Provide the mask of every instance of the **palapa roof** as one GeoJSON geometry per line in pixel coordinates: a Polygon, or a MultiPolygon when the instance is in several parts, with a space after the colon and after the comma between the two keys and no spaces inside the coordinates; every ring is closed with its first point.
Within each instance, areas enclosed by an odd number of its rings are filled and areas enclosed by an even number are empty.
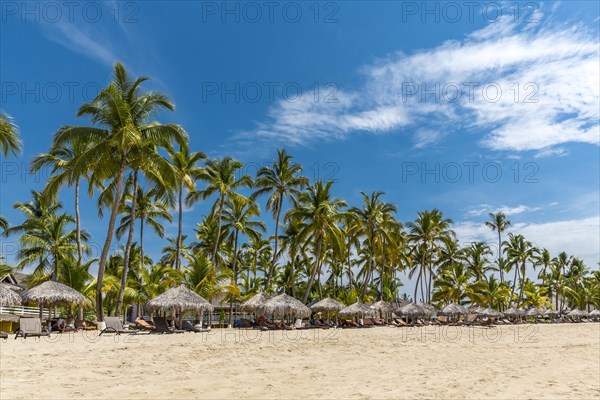
{"type": "Polygon", "coordinates": [[[88,302],[84,295],[72,288],[56,281],[46,281],[26,291],[21,294],[23,302],[43,302],[47,304],[82,304],[88,302]]]}
{"type": "Polygon", "coordinates": [[[394,309],[391,304],[382,300],[378,301],[369,307],[380,312],[384,314],[389,314],[393,313],[394,309]]]}
{"type": "Polygon", "coordinates": [[[468,314],[469,312],[464,306],[454,303],[449,303],[444,307],[440,310],[440,314],[445,315],[453,315],[468,314]]]}
{"type": "Polygon", "coordinates": [[[353,316],[360,315],[371,315],[375,314],[375,310],[370,307],[357,301],[357,302],[351,305],[346,307],[339,311],[339,315],[353,316]]]}
{"type": "Polygon", "coordinates": [[[474,307],[470,307],[469,310],[470,313],[473,313],[478,315],[482,313],[485,309],[485,308],[480,306],[476,306],[474,307]]]}
{"type": "Polygon", "coordinates": [[[428,316],[433,316],[437,315],[437,309],[432,305],[427,303],[421,302],[419,302],[418,305],[419,306],[425,311],[425,315],[428,316]]]}
{"type": "Polygon", "coordinates": [[[542,312],[542,311],[537,308],[534,307],[526,311],[525,315],[528,316],[536,316],[544,314],[542,312]]]}
{"type": "Polygon", "coordinates": [[[262,307],[262,306],[272,297],[262,292],[260,292],[255,295],[241,304],[240,308],[242,311],[252,313],[258,308],[262,307]]]}
{"type": "Polygon", "coordinates": [[[312,311],[316,312],[335,313],[341,310],[345,307],[343,304],[336,300],[330,298],[326,298],[315,303],[309,307],[312,311]]]}
{"type": "Polygon", "coordinates": [[[552,309],[548,309],[544,311],[543,315],[558,315],[558,312],[556,310],[552,309]]]}
{"type": "Polygon", "coordinates": [[[162,294],[151,300],[146,304],[150,309],[163,311],[175,309],[182,311],[213,311],[214,308],[212,304],[182,284],[178,287],[174,288],[168,290],[162,294]]]}
{"type": "Polygon", "coordinates": [[[500,312],[489,307],[484,309],[478,314],[485,317],[494,318],[499,318],[503,316],[504,315],[500,312]]]}
{"type": "Polygon", "coordinates": [[[592,311],[588,314],[588,316],[593,317],[599,317],[600,315],[600,310],[596,309],[592,311]]]}
{"type": "Polygon", "coordinates": [[[577,308],[575,308],[566,315],[571,316],[584,317],[588,315],[588,313],[577,308]]]}
{"type": "Polygon", "coordinates": [[[427,311],[424,308],[417,304],[413,303],[409,303],[401,307],[397,310],[396,309],[396,314],[406,316],[421,316],[426,315],[427,311]]]}
{"type": "Polygon", "coordinates": [[[4,306],[21,305],[21,298],[19,294],[12,290],[4,284],[0,284],[0,306],[4,306]]]}
{"type": "Polygon", "coordinates": [[[303,317],[307,317],[311,315],[311,310],[299,300],[284,293],[270,299],[262,306],[256,310],[267,315],[275,315],[284,316],[289,315],[303,317]]]}
{"type": "Polygon", "coordinates": [[[512,307],[504,311],[504,315],[509,316],[513,316],[524,315],[525,313],[525,311],[521,309],[517,309],[514,307],[512,307]]]}

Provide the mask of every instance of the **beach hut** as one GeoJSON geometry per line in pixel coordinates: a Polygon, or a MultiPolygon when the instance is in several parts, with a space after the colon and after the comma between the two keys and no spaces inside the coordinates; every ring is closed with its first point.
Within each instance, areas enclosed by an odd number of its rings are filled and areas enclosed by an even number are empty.
{"type": "Polygon", "coordinates": [[[241,304],[240,309],[244,312],[250,313],[254,313],[256,309],[261,307],[272,297],[262,292],[260,292],[255,295],[241,304]]]}
{"type": "Polygon", "coordinates": [[[20,295],[10,288],[4,284],[0,284],[0,306],[12,306],[21,304],[21,299],[20,295]]]}
{"type": "Polygon", "coordinates": [[[327,316],[336,314],[345,307],[342,303],[330,298],[326,298],[313,304],[309,308],[314,312],[318,312],[325,313],[327,316]]]}
{"type": "Polygon", "coordinates": [[[577,308],[575,308],[566,315],[570,317],[578,320],[588,315],[588,313],[577,308]]]}
{"type": "Polygon", "coordinates": [[[287,316],[302,317],[309,317],[311,313],[311,310],[299,300],[284,293],[271,298],[255,310],[266,315],[277,315],[283,317],[287,316]]]}
{"type": "Polygon", "coordinates": [[[182,284],[178,287],[170,289],[148,302],[147,306],[150,310],[159,311],[167,311],[174,310],[179,312],[179,326],[181,329],[182,312],[191,311],[202,312],[207,311],[212,312],[214,308],[212,304],[208,301],[182,284]]]}
{"type": "Polygon", "coordinates": [[[381,318],[386,319],[392,315],[394,311],[394,309],[391,304],[382,300],[380,300],[369,307],[377,312],[378,312],[381,318]]]}
{"type": "Polygon", "coordinates": [[[346,307],[339,311],[339,315],[344,316],[355,316],[374,315],[376,312],[376,310],[367,305],[361,303],[358,301],[351,305],[346,307]]]}
{"type": "Polygon", "coordinates": [[[469,312],[464,306],[454,303],[449,303],[449,304],[442,308],[439,312],[440,314],[445,315],[451,316],[464,315],[469,313],[469,312]]]}
{"type": "Polygon", "coordinates": [[[409,303],[399,308],[395,313],[398,315],[415,320],[416,318],[421,317],[427,315],[427,310],[415,303],[409,303]]]}

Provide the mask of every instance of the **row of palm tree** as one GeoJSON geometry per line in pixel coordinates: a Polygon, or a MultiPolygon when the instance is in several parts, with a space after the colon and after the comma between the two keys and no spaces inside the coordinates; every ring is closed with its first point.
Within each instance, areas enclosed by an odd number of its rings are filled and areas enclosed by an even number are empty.
{"type": "MultiPolygon", "coordinates": [[[[450,302],[479,304],[501,310],[510,307],[600,307],[600,273],[588,269],[581,259],[562,253],[553,258],[547,249],[539,249],[516,232],[502,239],[511,224],[502,213],[491,214],[487,226],[499,235],[496,252],[482,241],[461,246],[451,228],[453,221],[436,209],[419,212],[415,220],[404,224],[396,219],[396,206],[384,200],[385,192],[362,193],[362,204],[353,207],[333,194],[333,181],[310,181],[290,154],[280,149],[273,163],[260,169],[254,177],[244,174],[244,164],[233,158],[208,159],[204,153],[190,151],[187,134],[178,124],[162,124],[154,120],[161,110],[174,111],[174,104],[162,93],[142,91],[146,77],[131,79],[121,63],[115,63],[113,80],[90,102],[81,106],[76,116],[90,118],[91,126],[64,126],[57,131],[48,152],[34,157],[32,169],[50,168],[52,173],[43,192],[32,191],[32,201],[13,205],[24,216],[21,224],[10,226],[3,217],[0,222],[4,235],[17,235],[21,245],[15,269],[33,266],[30,284],[54,278],[90,296],[100,322],[106,313],[119,316],[129,305],[137,304],[139,314],[145,301],[180,283],[206,297],[225,296],[230,304],[230,323],[233,316],[233,304],[261,291],[284,292],[307,302],[329,296],[344,302],[400,299],[403,273],[415,282],[412,299],[440,305],[450,302]],[[87,184],[88,195],[95,198],[100,218],[109,209],[107,232],[99,259],[90,258],[90,235],[80,226],[80,184],[87,184]],[[149,228],[161,239],[165,234],[164,222],[171,222],[176,213],[177,236],[167,238],[160,260],[152,260],[144,250],[145,230],[149,228]],[[205,201],[211,210],[195,225],[195,242],[183,234],[183,207],[205,201]],[[65,187],[75,190],[74,217],[64,212],[58,196],[65,187]],[[260,220],[262,198],[274,222],[274,235],[268,235],[266,223],[260,220]],[[126,240],[116,254],[109,254],[115,237],[126,240]],[[90,274],[90,266],[97,264],[97,276],[90,274]],[[539,269],[538,277],[529,277],[539,269]]],[[[0,146],[5,155],[20,152],[21,146],[13,121],[1,113],[0,146]]],[[[3,263],[0,272],[5,274],[13,269],[3,263]]]]}

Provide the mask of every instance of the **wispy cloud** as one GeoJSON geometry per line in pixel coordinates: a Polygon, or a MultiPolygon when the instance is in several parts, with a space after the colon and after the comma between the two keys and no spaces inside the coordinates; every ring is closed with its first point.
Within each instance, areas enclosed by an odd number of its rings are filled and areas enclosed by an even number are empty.
{"type": "Polygon", "coordinates": [[[567,155],[568,151],[564,148],[548,148],[542,150],[538,152],[534,155],[534,158],[557,157],[561,157],[567,155]]]}
{"type": "Polygon", "coordinates": [[[519,205],[512,207],[504,205],[497,207],[487,204],[481,204],[471,208],[467,211],[467,215],[472,216],[479,216],[486,215],[490,213],[497,213],[501,212],[508,216],[513,215],[519,214],[527,212],[532,212],[536,211],[540,209],[540,207],[531,207],[524,205],[519,205]]]}
{"type": "Polygon", "coordinates": [[[550,18],[537,24],[519,25],[509,17],[468,35],[461,41],[448,41],[434,48],[419,51],[412,54],[397,53],[379,62],[361,68],[362,84],[353,88],[341,88],[337,95],[337,103],[318,103],[307,97],[296,103],[280,102],[271,108],[266,120],[258,123],[255,129],[237,135],[236,139],[278,141],[293,145],[304,145],[315,141],[345,139],[353,132],[382,133],[408,128],[427,127],[418,131],[414,139],[417,146],[424,145],[440,137],[422,132],[478,130],[487,132],[480,138],[481,145],[490,149],[515,151],[542,150],[541,156],[562,155],[558,150],[543,150],[568,142],[599,144],[600,94],[599,51],[595,34],[583,25],[559,26],[552,23],[550,18]],[[436,94],[423,96],[425,88],[435,90],[436,94]]]}

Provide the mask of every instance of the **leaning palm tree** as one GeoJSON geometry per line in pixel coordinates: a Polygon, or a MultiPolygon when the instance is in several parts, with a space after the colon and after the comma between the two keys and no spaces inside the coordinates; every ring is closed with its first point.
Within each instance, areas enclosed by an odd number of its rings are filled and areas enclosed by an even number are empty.
{"type": "MultiPolygon", "coordinates": [[[[224,228],[226,232],[230,232],[231,238],[233,242],[232,267],[232,285],[237,286],[237,279],[238,275],[237,271],[239,236],[240,233],[247,237],[257,240],[260,236],[260,232],[264,232],[266,228],[265,224],[261,221],[257,221],[252,219],[260,214],[257,204],[253,201],[248,202],[244,199],[239,197],[229,199],[223,214],[224,228]]],[[[233,302],[230,302],[230,324],[233,324],[233,302]]]]}
{"type": "Polygon", "coordinates": [[[107,232],[98,267],[96,303],[98,321],[103,321],[102,282],[118,214],[126,171],[129,165],[131,152],[146,138],[151,138],[155,147],[169,148],[174,140],[183,145],[187,140],[187,136],[181,127],[175,124],[148,123],[150,119],[161,109],[174,110],[174,104],[164,95],[157,92],[142,93],[139,86],[149,78],[141,77],[132,81],[121,63],[117,62],[114,67],[113,81],[90,102],[81,106],[77,114],[78,117],[89,117],[97,127],[77,126],[67,126],[62,128],[55,134],[53,146],[56,147],[79,140],[93,142],[90,148],[74,160],[74,169],[83,173],[87,170],[92,170],[92,179],[99,181],[112,179],[114,190],[111,196],[110,215],[107,232]]]}
{"type": "Polygon", "coordinates": [[[257,189],[251,198],[255,199],[263,195],[270,194],[267,203],[267,209],[272,211],[273,217],[275,221],[275,226],[274,247],[272,264],[266,278],[265,289],[270,286],[271,276],[278,256],[279,236],[279,227],[284,198],[288,198],[298,195],[300,189],[308,185],[308,178],[301,176],[302,168],[299,164],[292,162],[293,157],[283,149],[277,151],[277,159],[273,162],[272,166],[265,166],[258,171],[254,185],[257,189]]]}
{"type": "Polygon", "coordinates": [[[504,265],[502,257],[503,252],[502,247],[502,234],[512,223],[506,218],[505,214],[501,212],[496,213],[489,213],[490,221],[486,221],[485,225],[494,231],[498,232],[498,265],[500,281],[503,282],[504,280],[504,265]]]}
{"type": "Polygon", "coordinates": [[[202,160],[206,159],[205,154],[200,152],[190,152],[187,146],[182,146],[178,152],[170,152],[171,163],[175,172],[175,182],[178,198],[178,232],[176,242],[174,269],[180,270],[181,264],[182,230],[183,222],[182,216],[183,210],[183,192],[185,188],[192,193],[195,189],[195,182],[200,176],[202,168],[197,165],[202,160]]]}
{"type": "Polygon", "coordinates": [[[211,255],[211,261],[215,264],[219,245],[221,240],[222,218],[226,200],[232,198],[238,198],[246,201],[250,201],[246,197],[235,191],[245,187],[251,187],[253,182],[251,178],[245,174],[238,178],[237,174],[243,167],[242,163],[230,157],[226,157],[222,159],[214,159],[206,162],[206,167],[198,173],[197,178],[209,184],[206,189],[199,191],[193,191],[189,193],[186,198],[186,202],[189,206],[194,203],[200,198],[205,199],[214,194],[219,195],[212,209],[213,214],[217,215],[217,230],[211,255]]]}
{"type": "Polygon", "coordinates": [[[11,117],[4,113],[0,111],[0,151],[6,158],[11,151],[15,156],[22,152],[22,146],[21,139],[17,136],[18,129],[16,125],[13,121],[11,117]]]}
{"type": "Polygon", "coordinates": [[[324,244],[328,243],[333,246],[343,247],[342,231],[338,225],[342,219],[341,209],[347,206],[343,199],[333,198],[331,192],[332,180],[324,184],[322,180],[318,180],[304,192],[300,193],[296,207],[289,210],[285,218],[286,220],[297,219],[304,224],[298,236],[300,240],[311,242],[315,256],[314,261],[309,273],[309,278],[303,298],[303,303],[307,303],[315,279],[320,273],[322,257],[325,252],[324,244]]]}

